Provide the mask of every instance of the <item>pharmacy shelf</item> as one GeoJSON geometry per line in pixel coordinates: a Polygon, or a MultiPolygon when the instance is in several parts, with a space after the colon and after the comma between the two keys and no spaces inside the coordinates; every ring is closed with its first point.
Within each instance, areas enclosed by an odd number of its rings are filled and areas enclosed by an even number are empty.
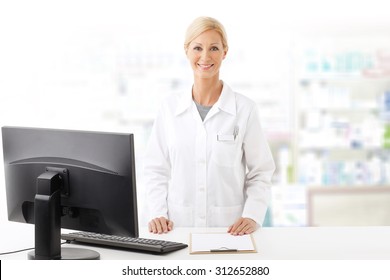
{"type": "Polygon", "coordinates": [[[293,181],[298,184],[323,186],[331,184],[336,185],[383,185],[390,184],[390,149],[384,144],[388,142],[385,135],[389,121],[383,99],[384,94],[390,92],[390,76],[380,74],[385,72],[376,70],[388,66],[390,52],[383,52],[384,48],[389,45],[390,40],[384,45],[383,39],[376,41],[369,38],[361,38],[353,43],[345,44],[349,39],[328,38],[328,46],[324,49],[318,40],[307,40],[303,43],[299,43],[294,51],[295,71],[293,92],[294,96],[294,122],[292,151],[293,181]],[[329,49],[329,45],[335,46],[329,49]]]}

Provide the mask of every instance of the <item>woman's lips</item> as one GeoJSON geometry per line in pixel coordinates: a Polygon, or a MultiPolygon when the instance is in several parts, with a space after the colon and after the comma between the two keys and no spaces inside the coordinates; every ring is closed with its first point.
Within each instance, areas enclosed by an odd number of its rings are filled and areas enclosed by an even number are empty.
{"type": "Polygon", "coordinates": [[[215,65],[213,64],[197,64],[199,68],[201,68],[203,70],[208,70],[213,66],[215,65]]]}

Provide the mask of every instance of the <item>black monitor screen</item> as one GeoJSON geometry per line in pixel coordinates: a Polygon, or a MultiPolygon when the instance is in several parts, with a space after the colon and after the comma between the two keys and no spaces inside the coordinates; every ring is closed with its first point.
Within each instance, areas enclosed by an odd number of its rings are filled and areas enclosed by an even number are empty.
{"type": "MultiPolygon", "coordinates": [[[[9,127],[2,127],[2,134],[6,187],[8,218],[12,221],[37,224],[37,212],[40,206],[36,205],[41,193],[53,192],[58,185],[60,206],[48,206],[51,212],[60,212],[60,227],[70,229],[125,236],[138,237],[138,227],[136,189],[134,145],[133,134],[79,131],[52,129],[9,127]],[[52,182],[50,186],[46,187],[47,182],[52,182]],[[45,177],[51,177],[49,181],[45,177]]],[[[55,195],[47,194],[50,198],[55,195]]]]}

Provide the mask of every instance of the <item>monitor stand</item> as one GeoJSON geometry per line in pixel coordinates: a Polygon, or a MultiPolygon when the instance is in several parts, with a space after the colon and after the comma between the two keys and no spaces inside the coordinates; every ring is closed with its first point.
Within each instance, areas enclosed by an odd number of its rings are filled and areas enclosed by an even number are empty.
{"type": "Polygon", "coordinates": [[[42,258],[42,256],[37,256],[35,252],[36,251],[30,251],[28,254],[28,259],[31,260],[84,260],[98,260],[100,259],[100,255],[97,251],[81,248],[62,248],[61,251],[61,256],[58,258],[42,258]]]}
{"type": "MultiPolygon", "coordinates": [[[[61,248],[61,190],[67,182],[63,177],[67,175],[67,170],[62,168],[60,173],[57,168],[47,168],[47,171],[40,175],[37,179],[37,191],[34,202],[35,244],[35,251],[28,252],[28,259],[43,260],[63,260],[67,259],[71,260],[82,259],[100,259],[100,254],[97,252],[92,250],[80,248],[61,248]]],[[[69,189],[67,185],[65,189],[69,189]]]]}

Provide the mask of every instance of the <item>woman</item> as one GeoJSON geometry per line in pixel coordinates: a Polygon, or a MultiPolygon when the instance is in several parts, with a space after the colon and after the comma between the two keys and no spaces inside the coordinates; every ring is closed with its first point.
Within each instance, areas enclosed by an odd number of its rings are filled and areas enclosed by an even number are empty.
{"type": "Polygon", "coordinates": [[[270,196],[271,179],[275,166],[270,150],[261,128],[256,104],[246,97],[235,92],[219,78],[219,70],[228,50],[227,37],[223,26],[215,19],[208,17],[201,17],[194,20],[187,30],[184,48],[194,74],[194,82],[191,90],[184,94],[170,97],[163,103],[154,124],[145,159],[145,173],[148,210],[150,216],[149,231],[155,233],[165,233],[173,229],[173,225],[189,227],[228,227],[227,231],[234,235],[251,234],[263,222],[270,196]]]}

